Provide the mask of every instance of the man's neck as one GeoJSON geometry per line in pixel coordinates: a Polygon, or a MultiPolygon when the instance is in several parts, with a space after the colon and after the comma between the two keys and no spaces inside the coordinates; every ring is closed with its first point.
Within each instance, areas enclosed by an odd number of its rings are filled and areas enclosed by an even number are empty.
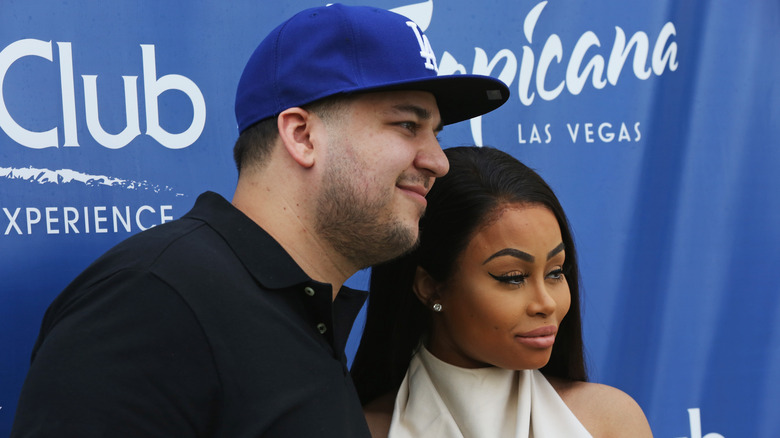
{"type": "Polygon", "coordinates": [[[305,273],[315,280],[332,285],[334,299],[343,283],[358,270],[349,263],[316,233],[313,214],[309,212],[312,202],[295,189],[295,182],[279,184],[281,180],[272,178],[264,172],[264,176],[240,177],[232,202],[233,205],[260,226],[279,243],[305,273]]]}

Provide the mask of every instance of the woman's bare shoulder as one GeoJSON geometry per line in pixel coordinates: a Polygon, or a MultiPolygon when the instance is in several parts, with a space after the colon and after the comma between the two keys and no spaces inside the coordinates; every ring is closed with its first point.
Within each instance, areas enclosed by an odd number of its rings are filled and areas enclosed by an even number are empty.
{"type": "Polygon", "coordinates": [[[597,383],[573,381],[548,376],[548,380],[564,402],[590,433],[595,437],[652,437],[652,433],[646,418],[641,408],[632,397],[617,388],[597,383]]]}
{"type": "Polygon", "coordinates": [[[392,418],[396,393],[392,391],[370,402],[363,406],[364,414],[370,430],[372,438],[386,438],[388,434],[392,418]]]}

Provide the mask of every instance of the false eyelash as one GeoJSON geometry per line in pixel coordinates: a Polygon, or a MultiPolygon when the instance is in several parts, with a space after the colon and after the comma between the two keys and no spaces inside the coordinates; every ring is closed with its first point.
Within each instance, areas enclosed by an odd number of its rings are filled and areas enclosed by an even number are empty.
{"type": "Polygon", "coordinates": [[[505,275],[495,275],[491,273],[488,273],[492,278],[500,282],[514,284],[520,284],[525,281],[528,276],[527,274],[505,275]]]}
{"type": "Polygon", "coordinates": [[[565,279],[565,274],[562,268],[560,268],[552,271],[547,274],[547,276],[554,274],[558,277],[553,280],[560,281],[564,279],[565,279]]]}

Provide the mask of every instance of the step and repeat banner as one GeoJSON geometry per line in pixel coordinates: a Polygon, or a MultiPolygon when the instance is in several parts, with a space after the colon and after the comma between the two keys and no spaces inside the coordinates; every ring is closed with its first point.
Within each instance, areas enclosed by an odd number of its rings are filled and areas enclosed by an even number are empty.
{"type": "MultiPolygon", "coordinates": [[[[774,276],[780,263],[780,5],[776,0],[743,2],[693,1],[455,0],[345,0],[347,4],[369,4],[405,13],[426,30],[442,73],[481,73],[501,79],[512,89],[509,103],[493,113],[446,128],[440,138],[444,147],[468,144],[489,145],[505,150],[537,170],[557,192],[572,222],[582,266],[585,334],[591,379],[618,387],[632,395],[644,409],[657,438],[780,437],[780,284],[774,276]]],[[[185,214],[201,191],[214,190],[230,199],[236,179],[231,150],[237,134],[233,111],[234,91],[245,61],[267,32],[300,9],[324,4],[316,1],[138,2],[3,0],[0,4],[0,435],[8,434],[43,312],[54,297],[97,256],[126,237],[185,214]]],[[[358,320],[347,353],[354,354],[362,325],[358,320]]],[[[368,273],[360,272],[349,283],[364,288],[368,273]]]]}

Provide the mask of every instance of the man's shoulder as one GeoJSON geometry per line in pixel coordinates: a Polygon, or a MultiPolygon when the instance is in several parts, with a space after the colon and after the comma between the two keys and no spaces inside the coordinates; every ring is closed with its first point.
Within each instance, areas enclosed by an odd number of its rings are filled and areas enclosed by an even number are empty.
{"type": "Polygon", "coordinates": [[[170,256],[185,262],[202,258],[204,254],[212,254],[226,245],[211,222],[226,217],[231,218],[235,213],[226,207],[230,205],[220,196],[214,193],[207,192],[199,196],[191,211],[179,219],[156,226],[127,238],[110,249],[92,264],[104,268],[146,270],[166,256],[170,256]]]}
{"type": "Polygon", "coordinates": [[[204,223],[200,221],[184,218],[160,225],[132,236],[117,244],[95,260],[75,278],[71,282],[58,296],[47,311],[47,315],[65,307],[70,307],[77,301],[89,301],[89,296],[112,294],[134,293],[138,290],[164,289],[169,287],[156,276],[154,271],[160,263],[165,264],[165,259],[178,260],[179,269],[183,272],[186,265],[187,271],[200,272],[195,259],[204,252],[197,249],[209,244],[204,237],[210,233],[204,223]],[[144,286],[132,286],[137,283],[144,286]]]}
{"type": "Polygon", "coordinates": [[[182,246],[193,248],[207,244],[192,235],[202,233],[206,224],[202,222],[186,218],[182,218],[150,229],[134,235],[118,243],[90,264],[75,281],[84,280],[84,277],[91,277],[93,281],[123,270],[148,271],[160,257],[171,251],[179,252],[183,258],[189,255],[198,255],[198,251],[185,251],[182,246]]]}

